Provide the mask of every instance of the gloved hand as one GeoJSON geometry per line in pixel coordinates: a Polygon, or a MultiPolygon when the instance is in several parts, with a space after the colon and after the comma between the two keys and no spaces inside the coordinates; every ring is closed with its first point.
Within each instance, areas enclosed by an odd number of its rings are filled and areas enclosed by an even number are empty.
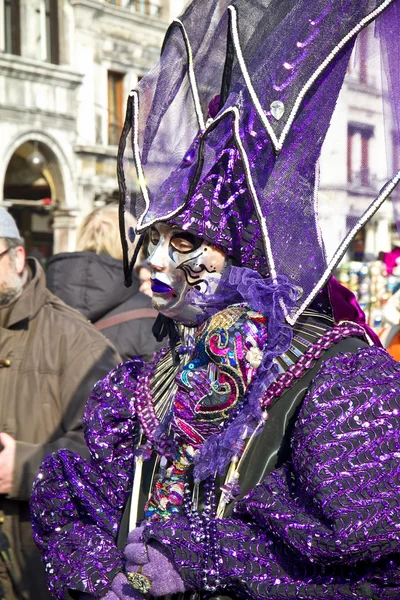
{"type": "MultiPolygon", "coordinates": [[[[172,562],[167,556],[161,545],[157,542],[152,542],[146,546],[141,540],[141,532],[137,529],[128,534],[128,542],[124,552],[126,560],[126,572],[137,572],[138,566],[142,566],[141,574],[151,579],[151,587],[150,594],[156,597],[168,595],[183,592],[185,591],[184,583],[172,562]]],[[[106,600],[112,600],[111,598],[106,600]]]]}
{"type": "MultiPolygon", "coordinates": [[[[118,573],[114,578],[112,584],[112,589],[100,600],[126,600],[130,599],[139,600],[143,600],[143,595],[132,587],[124,573],[118,573]]],[[[135,542],[139,542],[143,531],[143,527],[138,527],[129,534],[128,541],[131,540],[135,542]]],[[[142,545],[144,547],[143,542],[142,545]]]]}
{"type": "MultiPolygon", "coordinates": [[[[179,574],[176,570],[172,562],[167,556],[161,545],[157,542],[151,542],[147,547],[141,539],[143,528],[137,528],[128,535],[128,542],[124,552],[126,560],[126,573],[135,573],[140,565],[142,568],[141,573],[151,581],[151,587],[150,592],[154,597],[169,595],[186,591],[185,590],[184,584],[179,574]]],[[[112,583],[112,590],[105,595],[101,600],[143,600],[143,595],[132,587],[125,574],[119,573],[114,579],[112,583]]]]}
{"type": "Polygon", "coordinates": [[[102,597],[102,600],[143,600],[143,595],[138,591],[133,588],[129,582],[125,574],[119,572],[114,578],[112,585],[112,590],[102,597]]]}

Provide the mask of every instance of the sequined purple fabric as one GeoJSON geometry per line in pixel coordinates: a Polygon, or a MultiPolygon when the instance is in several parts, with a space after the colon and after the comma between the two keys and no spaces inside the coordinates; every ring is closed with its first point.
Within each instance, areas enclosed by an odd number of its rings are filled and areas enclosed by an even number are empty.
{"type": "Polygon", "coordinates": [[[173,218],[173,223],[183,228],[195,232],[197,236],[224,250],[228,256],[233,256],[241,266],[248,267],[258,272],[264,277],[268,275],[268,269],[264,254],[259,225],[247,184],[244,170],[238,149],[232,145],[228,146],[221,151],[219,159],[197,188],[195,194],[190,198],[184,211],[173,218]]]}
{"type": "MultiPolygon", "coordinates": [[[[339,355],[323,365],[303,404],[292,440],[292,462],[273,472],[238,504],[232,518],[213,521],[213,543],[219,550],[221,590],[247,598],[274,598],[283,600],[291,597],[343,599],[352,598],[397,598],[400,590],[399,549],[400,510],[398,500],[400,490],[399,471],[399,400],[400,366],[380,348],[365,348],[354,354],[339,355]]],[[[35,483],[32,498],[34,539],[42,550],[48,575],[50,592],[60,600],[64,598],[67,589],[73,589],[101,597],[111,588],[112,579],[123,566],[123,558],[116,546],[115,538],[123,507],[132,481],[135,425],[134,392],[142,367],[141,360],[135,360],[119,366],[103,381],[97,384],[89,400],[85,418],[86,437],[92,456],[91,464],[64,449],[46,460],[35,483]]],[[[201,542],[192,540],[193,529],[185,517],[176,517],[164,523],[153,523],[145,532],[145,538],[159,540],[178,569],[187,589],[203,590],[204,568],[212,581],[215,566],[209,558],[207,537],[201,542]]]]}
{"type": "Polygon", "coordinates": [[[84,419],[85,436],[92,458],[90,464],[68,450],[62,450],[52,455],[45,460],[34,484],[31,500],[32,522],[34,538],[42,553],[47,573],[50,592],[57,598],[62,600],[68,588],[100,596],[109,589],[110,581],[123,565],[122,556],[116,548],[115,540],[121,515],[133,475],[133,465],[135,413],[133,391],[143,365],[142,359],[134,359],[118,366],[103,380],[97,383],[88,401],[84,419]]]}
{"type": "MultiPolygon", "coordinates": [[[[399,555],[400,509],[399,501],[400,487],[400,431],[399,422],[400,400],[400,366],[380,348],[364,348],[353,354],[340,354],[325,363],[311,386],[298,418],[292,441],[292,463],[274,471],[236,506],[233,517],[215,522],[213,529],[218,540],[220,591],[252,599],[278,599],[299,598],[341,600],[376,598],[381,599],[398,598],[400,593],[400,559],[399,555]]],[[[214,567],[209,557],[207,541],[195,543],[188,519],[182,517],[163,523],[153,523],[144,533],[145,539],[157,539],[167,548],[188,589],[201,590],[205,566],[212,579],[214,567]]]]}

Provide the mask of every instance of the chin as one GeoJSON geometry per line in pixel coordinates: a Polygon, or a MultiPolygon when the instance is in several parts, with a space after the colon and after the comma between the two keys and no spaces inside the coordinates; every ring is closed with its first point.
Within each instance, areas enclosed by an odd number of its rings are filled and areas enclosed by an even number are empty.
{"type": "Polygon", "coordinates": [[[179,313],[179,308],[169,305],[168,301],[160,295],[153,293],[152,300],[152,307],[158,311],[166,316],[171,316],[169,317],[174,318],[171,313],[175,314],[179,313]]]}
{"type": "Polygon", "coordinates": [[[162,294],[155,294],[153,291],[153,294],[151,298],[151,303],[153,307],[161,312],[163,312],[163,310],[168,310],[170,307],[168,302],[162,294]]]}

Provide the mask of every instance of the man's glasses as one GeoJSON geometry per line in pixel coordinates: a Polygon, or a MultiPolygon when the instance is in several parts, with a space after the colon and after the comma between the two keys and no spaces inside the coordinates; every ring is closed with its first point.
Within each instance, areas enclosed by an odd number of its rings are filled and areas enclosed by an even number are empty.
{"type": "Polygon", "coordinates": [[[2,252],[0,254],[0,259],[5,255],[11,250],[11,247],[8,248],[2,252]]]}

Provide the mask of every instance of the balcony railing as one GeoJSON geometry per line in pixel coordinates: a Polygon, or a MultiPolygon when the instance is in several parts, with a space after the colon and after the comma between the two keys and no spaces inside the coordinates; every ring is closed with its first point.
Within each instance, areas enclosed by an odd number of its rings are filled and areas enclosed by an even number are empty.
{"type": "Polygon", "coordinates": [[[348,184],[350,188],[355,191],[359,188],[367,189],[372,190],[377,190],[378,186],[378,182],[377,175],[371,172],[369,168],[363,168],[358,171],[353,171],[349,180],[348,184]]]}
{"type": "Polygon", "coordinates": [[[162,14],[162,9],[159,3],[153,0],[104,0],[108,3],[116,6],[120,6],[143,15],[151,16],[161,18],[162,14]]]}

